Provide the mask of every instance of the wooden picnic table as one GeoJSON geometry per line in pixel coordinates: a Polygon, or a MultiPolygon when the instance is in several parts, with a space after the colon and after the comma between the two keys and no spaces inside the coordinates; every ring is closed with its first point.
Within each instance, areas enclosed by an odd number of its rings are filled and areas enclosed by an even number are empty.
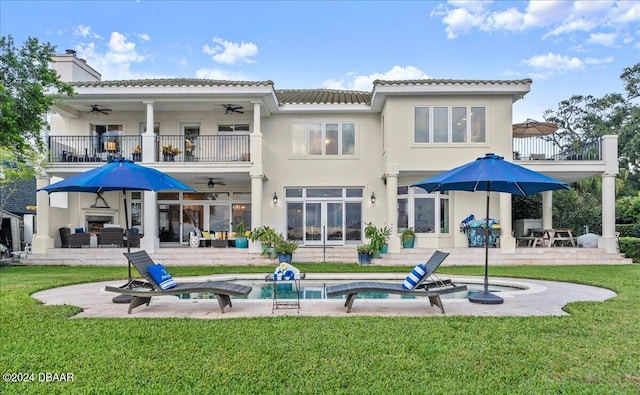
{"type": "Polygon", "coordinates": [[[520,237],[519,240],[526,241],[529,247],[544,246],[550,247],[557,246],[561,246],[568,242],[574,247],[576,246],[576,239],[573,235],[571,229],[567,228],[555,228],[551,229],[529,229],[529,236],[520,237]]]}

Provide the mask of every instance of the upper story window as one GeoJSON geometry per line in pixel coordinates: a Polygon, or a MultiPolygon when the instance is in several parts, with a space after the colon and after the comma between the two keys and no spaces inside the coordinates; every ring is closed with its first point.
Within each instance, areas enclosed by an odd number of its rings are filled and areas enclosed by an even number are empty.
{"type": "Polygon", "coordinates": [[[250,124],[246,124],[242,123],[244,124],[222,124],[218,125],[218,131],[221,132],[242,132],[246,133],[250,132],[249,125],[250,124]]]}
{"type": "Polygon", "coordinates": [[[356,136],[355,123],[349,122],[341,123],[295,123],[292,125],[291,148],[291,154],[295,156],[354,156],[356,153],[356,136]]]}
{"type": "Polygon", "coordinates": [[[431,107],[414,107],[414,143],[486,143],[486,107],[456,106],[446,107],[436,106],[431,107]]]}
{"type": "Polygon", "coordinates": [[[120,138],[124,133],[124,129],[122,124],[98,124],[92,123],[90,126],[91,135],[95,137],[92,149],[94,153],[101,153],[103,152],[114,153],[122,151],[120,145],[121,143],[120,138]]]}

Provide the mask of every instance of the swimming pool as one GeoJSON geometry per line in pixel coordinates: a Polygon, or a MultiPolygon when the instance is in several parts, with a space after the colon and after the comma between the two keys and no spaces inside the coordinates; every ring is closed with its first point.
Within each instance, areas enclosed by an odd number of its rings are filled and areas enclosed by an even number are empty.
{"type": "MultiPolygon", "coordinates": [[[[247,297],[232,297],[236,299],[273,299],[274,286],[277,286],[278,299],[297,299],[296,288],[293,281],[286,281],[274,283],[256,279],[257,280],[236,280],[235,283],[251,286],[253,289],[247,297]]],[[[300,299],[312,300],[331,299],[343,299],[347,296],[341,296],[330,298],[326,297],[326,289],[331,286],[347,282],[360,281],[358,280],[301,280],[298,292],[300,299]]],[[[455,282],[459,285],[466,285],[468,290],[449,294],[441,295],[441,299],[466,299],[472,294],[483,291],[484,287],[482,283],[461,282],[455,282]]],[[[358,293],[357,299],[416,299],[416,295],[402,295],[377,292],[358,293]]],[[[489,291],[493,293],[521,291],[528,289],[522,285],[489,284],[489,291]]],[[[204,293],[194,293],[192,294],[183,294],[177,295],[181,299],[215,299],[215,295],[204,293]]],[[[367,279],[367,281],[396,282],[388,279],[382,280],[375,280],[367,279]]]]}

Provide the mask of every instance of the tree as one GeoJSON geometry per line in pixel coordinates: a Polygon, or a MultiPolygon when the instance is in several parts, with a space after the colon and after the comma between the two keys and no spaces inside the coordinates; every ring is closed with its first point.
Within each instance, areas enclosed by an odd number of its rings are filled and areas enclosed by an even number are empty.
{"type": "Polygon", "coordinates": [[[558,123],[559,128],[555,137],[568,137],[571,143],[588,143],[608,134],[617,134],[620,154],[620,168],[629,169],[640,171],[640,107],[637,100],[640,95],[640,63],[631,67],[625,68],[619,78],[625,83],[625,93],[609,93],[598,99],[589,95],[585,96],[575,95],[568,99],[560,102],[557,110],[545,110],[544,117],[546,121],[558,123]]]}
{"type": "MultiPolygon", "coordinates": [[[[30,150],[43,152],[46,147],[40,133],[47,125],[45,116],[57,99],[63,95],[73,95],[73,89],[71,85],[61,81],[56,71],[49,69],[49,64],[56,48],[47,43],[42,44],[35,38],[29,37],[21,48],[15,48],[13,39],[11,35],[0,37],[0,146],[9,148],[15,152],[24,152],[30,150]]],[[[22,160],[30,155],[24,157],[17,155],[15,159],[22,160]]]]}

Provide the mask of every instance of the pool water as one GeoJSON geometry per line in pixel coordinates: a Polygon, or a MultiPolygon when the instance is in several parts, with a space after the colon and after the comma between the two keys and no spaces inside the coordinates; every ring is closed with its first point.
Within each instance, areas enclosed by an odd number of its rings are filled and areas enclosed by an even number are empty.
{"type": "MultiPolygon", "coordinates": [[[[277,286],[278,299],[298,299],[294,282],[290,281],[279,283],[268,282],[257,280],[248,280],[246,281],[236,281],[235,283],[251,286],[253,288],[250,294],[246,297],[232,297],[239,299],[273,299],[274,286],[277,286]]],[[[299,298],[308,300],[331,299],[345,299],[345,295],[329,298],[326,295],[326,288],[338,284],[353,281],[332,281],[305,280],[300,282],[299,292],[299,298]]],[[[461,282],[456,285],[466,285],[468,290],[459,292],[441,295],[441,299],[466,299],[472,294],[483,291],[484,287],[483,284],[471,283],[463,283],[461,282]]],[[[402,295],[377,292],[367,292],[357,294],[357,299],[415,299],[419,297],[413,295],[402,295]]],[[[517,291],[525,289],[521,287],[502,285],[493,285],[489,284],[489,292],[493,293],[509,291],[517,291]]],[[[215,294],[199,293],[177,295],[182,299],[215,299],[215,294]]]]}

